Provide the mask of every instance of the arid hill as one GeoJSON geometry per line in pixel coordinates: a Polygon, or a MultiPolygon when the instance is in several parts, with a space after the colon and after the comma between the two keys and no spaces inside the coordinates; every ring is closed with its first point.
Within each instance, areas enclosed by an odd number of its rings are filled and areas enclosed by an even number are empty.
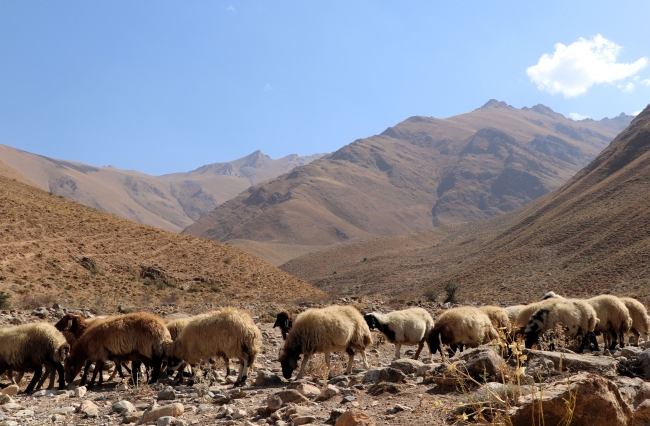
{"type": "Polygon", "coordinates": [[[228,245],[137,224],[0,175],[0,291],[10,295],[9,301],[17,307],[50,305],[54,302],[73,302],[75,306],[95,307],[101,311],[121,305],[127,308],[145,308],[163,303],[174,304],[190,309],[205,310],[205,306],[233,301],[253,302],[322,297],[321,291],[239,249],[228,245]]]}
{"type": "Polygon", "coordinates": [[[542,105],[520,109],[493,100],[473,112],[445,119],[412,117],[376,136],[358,140],[323,158],[271,180],[252,187],[235,198],[221,205],[186,229],[185,233],[221,241],[237,239],[261,242],[310,246],[325,246],[383,236],[405,234],[447,224],[483,219],[514,210],[564,183],[598,154],[633,118],[623,115],[613,119],[572,121],[542,105]]]}
{"type": "Polygon", "coordinates": [[[283,269],[327,291],[339,292],[380,293],[396,296],[418,296],[428,291],[428,297],[442,296],[446,285],[457,284],[461,299],[491,301],[495,300],[530,301],[551,290],[571,296],[584,296],[607,292],[650,297],[650,141],[650,107],[648,107],[595,159],[564,185],[524,207],[493,219],[464,225],[449,226],[406,236],[385,238],[338,246],[304,256],[283,265],[283,269]]]}
{"type": "Polygon", "coordinates": [[[94,167],[86,164],[54,159],[30,153],[0,144],[0,160],[40,188],[92,207],[106,211],[139,223],[179,232],[223,202],[236,196],[250,186],[277,176],[321,157],[321,154],[305,157],[290,155],[275,161],[259,151],[234,161],[207,165],[186,173],[177,173],[160,176],[153,176],[135,171],[120,170],[114,167],[94,167]]]}

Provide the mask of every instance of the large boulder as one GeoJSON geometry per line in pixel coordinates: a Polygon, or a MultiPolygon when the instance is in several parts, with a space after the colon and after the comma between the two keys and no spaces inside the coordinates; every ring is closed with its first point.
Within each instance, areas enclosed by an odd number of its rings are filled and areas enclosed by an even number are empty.
{"type": "Polygon", "coordinates": [[[575,400],[572,416],[572,424],[595,426],[626,426],[631,423],[633,416],[632,410],[623,400],[616,386],[612,381],[594,374],[579,374],[570,378],[570,380],[562,380],[545,385],[541,394],[537,392],[519,398],[518,406],[509,410],[509,415],[513,426],[528,426],[543,411],[545,424],[558,424],[567,418],[567,401],[575,400]]]}
{"type": "Polygon", "coordinates": [[[504,363],[503,358],[491,347],[478,347],[470,350],[461,354],[458,358],[463,364],[463,367],[469,375],[476,379],[492,381],[501,380],[502,376],[502,370],[504,363]]]}
{"type": "Polygon", "coordinates": [[[555,367],[559,371],[564,371],[568,370],[572,373],[583,372],[596,373],[600,375],[612,377],[617,376],[617,371],[618,361],[613,358],[605,356],[596,356],[555,352],[534,350],[525,350],[524,352],[528,357],[529,361],[540,357],[552,361],[555,367]]]}
{"type": "Polygon", "coordinates": [[[422,362],[417,360],[411,359],[400,359],[392,361],[390,367],[401,371],[406,374],[412,374],[417,373],[419,369],[426,365],[422,362]]]}
{"type": "Polygon", "coordinates": [[[267,404],[269,411],[273,412],[290,403],[298,404],[299,403],[309,402],[309,399],[296,390],[292,389],[288,389],[286,390],[280,391],[273,394],[268,397],[267,404]]]}
{"type": "Polygon", "coordinates": [[[375,426],[376,424],[374,419],[368,413],[358,410],[351,410],[342,414],[338,419],[335,424],[335,426],[375,426]]]}

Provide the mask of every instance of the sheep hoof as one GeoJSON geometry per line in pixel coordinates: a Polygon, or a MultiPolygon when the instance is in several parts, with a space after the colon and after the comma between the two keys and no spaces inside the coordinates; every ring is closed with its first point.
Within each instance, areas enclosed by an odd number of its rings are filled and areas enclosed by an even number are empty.
{"type": "Polygon", "coordinates": [[[194,385],[194,381],[193,380],[189,380],[187,384],[188,387],[192,387],[194,385]]]}

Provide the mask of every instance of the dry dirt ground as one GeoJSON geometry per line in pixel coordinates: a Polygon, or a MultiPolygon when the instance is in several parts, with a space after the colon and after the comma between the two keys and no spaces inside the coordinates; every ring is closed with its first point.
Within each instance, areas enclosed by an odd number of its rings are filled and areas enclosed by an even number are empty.
{"type": "Polygon", "coordinates": [[[0,293],[10,297],[8,301],[13,307],[27,309],[55,303],[89,307],[97,311],[113,310],[120,304],[124,310],[139,310],[167,304],[191,312],[195,310],[208,310],[211,306],[242,300],[253,302],[265,302],[323,298],[324,294],[318,289],[239,249],[229,245],[137,224],[110,214],[74,202],[0,175],[0,293]]]}

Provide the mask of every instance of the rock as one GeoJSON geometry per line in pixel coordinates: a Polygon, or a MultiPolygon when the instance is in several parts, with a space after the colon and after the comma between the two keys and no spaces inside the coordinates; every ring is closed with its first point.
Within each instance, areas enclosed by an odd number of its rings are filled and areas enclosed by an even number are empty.
{"type": "Polygon", "coordinates": [[[0,405],[3,405],[8,403],[12,403],[14,402],[12,398],[9,395],[3,394],[1,395],[0,396],[0,405]]]}
{"type": "Polygon", "coordinates": [[[86,416],[86,417],[93,418],[98,416],[98,411],[99,409],[97,405],[91,401],[87,400],[84,400],[81,404],[80,409],[79,407],[79,412],[86,416]]]}
{"type": "Polygon", "coordinates": [[[476,379],[486,380],[500,380],[502,376],[501,373],[504,362],[503,358],[491,347],[478,347],[462,353],[458,358],[460,361],[464,362],[464,368],[470,376],[476,379]]]}
{"type": "Polygon", "coordinates": [[[73,413],[77,410],[73,407],[62,407],[51,411],[50,414],[57,415],[64,415],[73,413]]]}
{"type": "Polygon", "coordinates": [[[231,415],[232,419],[235,420],[240,419],[247,416],[247,412],[244,409],[240,408],[236,408],[231,415]]]}
{"type": "Polygon", "coordinates": [[[130,402],[128,401],[123,400],[118,402],[117,402],[112,405],[112,411],[114,412],[122,415],[128,413],[135,412],[136,410],[135,406],[130,402]]]}
{"type": "Polygon", "coordinates": [[[327,422],[327,423],[331,424],[335,424],[338,419],[341,415],[345,413],[345,409],[334,409],[330,412],[330,416],[327,422]]]}
{"type": "Polygon", "coordinates": [[[175,392],[173,387],[169,386],[168,386],[159,391],[157,397],[158,401],[163,400],[175,400],[176,398],[175,392]]]}
{"type": "Polygon", "coordinates": [[[316,399],[316,401],[322,401],[327,400],[331,398],[340,394],[340,391],[336,386],[332,385],[328,385],[327,388],[322,390],[316,399]]]}
{"type": "Polygon", "coordinates": [[[370,415],[365,412],[358,410],[351,410],[342,414],[338,419],[335,424],[335,426],[375,426],[376,424],[374,420],[370,415]]]}
{"type": "Polygon", "coordinates": [[[548,376],[551,372],[555,370],[555,367],[552,361],[542,357],[537,357],[539,358],[534,358],[527,363],[524,373],[537,379],[540,377],[544,378],[548,376]]]}
{"type": "Polygon", "coordinates": [[[313,385],[306,383],[299,383],[295,386],[289,386],[290,389],[294,389],[296,390],[306,397],[311,399],[316,397],[321,394],[321,389],[313,385]]]}
{"type": "Polygon", "coordinates": [[[66,417],[64,415],[58,414],[54,414],[51,416],[51,420],[53,423],[60,422],[64,422],[66,421],[66,417]]]}
{"type": "Polygon", "coordinates": [[[171,404],[154,408],[144,413],[140,422],[141,423],[147,423],[147,422],[159,419],[161,417],[167,416],[178,417],[184,413],[184,408],[183,404],[179,403],[171,403],[171,404]]]}
{"type": "Polygon", "coordinates": [[[405,406],[400,404],[396,404],[395,406],[387,410],[388,413],[393,414],[404,411],[412,411],[411,408],[405,406]]]}
{"type": "Polygon", "coordinates": [[[394,360],[390,365],[390,367],[401,371],[406,374],[414,374],[418,372],[420,368],[421,368],[425,365],[423,362],[416,360],[406,358],[408,359],[402,359],[394,360]]]}
{"type": "Polygon", "coordinates": [[[373,395],[371,396],[376,396],[380,395],[384,393],[389,393],[393,395],[397,394],[403,391],[405,385],[401,384],[396,384],[388,383],[382,382],[384,383],[377,383],[368,389],[368,394],[373,395]]]}
{"type": "Polygon", "coordinates": [[[621,356],[622,356],[628,359],[632,359],[638,357],[643,350],[639,348],[630,346],[628,346],[621,349],[621,356]]]}
{"type": "Polygon", "coordinates": [[[273,412],[279,409],[285,405],[289,403],[301,403],[310,401],[306,397],[296,390],[292,389],[286,389],[288,390],[279,391],[268,397],[268,409],[273,412]]]}
{"type": "Polygon", "coordinates": [[[645,400],[637,407],[634,413],[632,425],[637,426],[646,425],[650,425],[650,400],[645,400]]]}
{"type": "Polygon", "coordinates": [[[1,390],[0,389],[0,394],[5,395],[16,395],[19,391],[20,389],[18,385],[14,384],[13,384],[9,386],[1,390]]]}
{"type": "Polygon", "coordinates": [[[82,398],[86,395],[87,391],[87,388],[84,386],[83,386],[76,388],[74,391],[74,396],[78,398],[82,398]]]}
{"type": "MultiPolygon", "coordinates": [[[[581,374],[570,377],[570,383],[571,395],[575,397],[577,401],[572,417],[572,424],[596,426],[619,426],[629,425],[633,416],[631,409],[623,400],[616,386],[612,381],[594,374],[581,374]]],[[[544,386],[542,394],[536,393],[518,398],[519,407],[511,408],[508,413],[513,426],[526,426],[531,424],[531,419],[535,418],[540,409],[540,404],[543,412],[545,424],[559,424],[565,416],[567,411],[567,401],[571,400],[566,380],[561,380],[544,386]]]]}
{"type": "Polygon", "coordinates": [[[342,399],[341,404],[349,403],[354,401],[357,399],[353,396],[350,395],[346,396],[342,399]]]}
{"type": "Polygon", "coordinates": [[[2,408],[4,411],[13,410],[19,410],[23,408],[21,405],[13,402],[11,402],[3,405],[2,404],[2,408]]]}
{"type": "Polygon", "coordinates": [[[132,412],[124,414],[123,417],[124,423],[134,423],[140,420],[143,416],[144,412],[142,411],[135,411],[137,412],[132,412]]]}
{"type": "Polygon", "coordinates": [[[648,399],[650,399],[650,383],[646,383],[644,382],[638,389],[636,394],[633,400],[633,405],[635,408],[637,407],[643,402],[648,399]]]}
{"type": "Polygon", "coordinates": [[[262,387],[280,385],[284,383],[284,381],[279,375],[268,372],[262,370],[258,372],[258,374],[254,382],[253,381],[253,386],[258,386],[262,387]]]}
{"type": "Polygon", "coordinates": [[[175,417],[171,416],[165,416],[158,418],[156,422],[156,426],[168,426],[172,424],[172,423],[175,419],[175,417]]]}
{"type": "Polygon", "coordinates": [[[299,416],[301,417],[296,417],[292,419],[292,423],[297,426],[312,423],[316,421],[316,417],[312,416],[299,416]]]}
{"type": "Polygon", "coordinates": [[[406,382],[406,376],[403,372],[399,370],[394,368],[389,367],[381,370],[377,379],[377,381],[384,382],[398,383],[402,382],[406,382]]]}
{"type": "Polygon", "coordinates": [[[379,375],[382,370],[383,369],[372,369],[365,372],[362,382],[365,383],[370,382],[374,382],[378,380],[379,375]]]}
{"type": "Polygon", "coordinates": [[[430,364],[424,364],[420,367],[418,369],[416,373],[417,376],[423,376],[427,374],[435,374],[436,371],[440,368],[442,364],[438,363],[432,363],[430,364]]]}
{"type": "MultiPolygon", "coordinates": [[[[618,361],[612,358],[604,356],[595,356],[580,354],[572,354],[533,350],[524,350],[523,353],[528,356],[529,360],[542,357],[553,362],[556,370],[563,371],[570,370],[571,373],[584,372],[596,373],[605,376],[617,376],[617,371],[618,361]]],[[[648,354],[648,362],[650,368],[650,352],[648,354]]],[[[648,371],[650,374],[650,369],[648,371]]]]}
{"type": "Polygon", "coordinates": [[[116,391],[124,391],[129,390],[129,386],[127,384],[123,383],[121,383],[118,387],[117,385],[116,391]]]}

